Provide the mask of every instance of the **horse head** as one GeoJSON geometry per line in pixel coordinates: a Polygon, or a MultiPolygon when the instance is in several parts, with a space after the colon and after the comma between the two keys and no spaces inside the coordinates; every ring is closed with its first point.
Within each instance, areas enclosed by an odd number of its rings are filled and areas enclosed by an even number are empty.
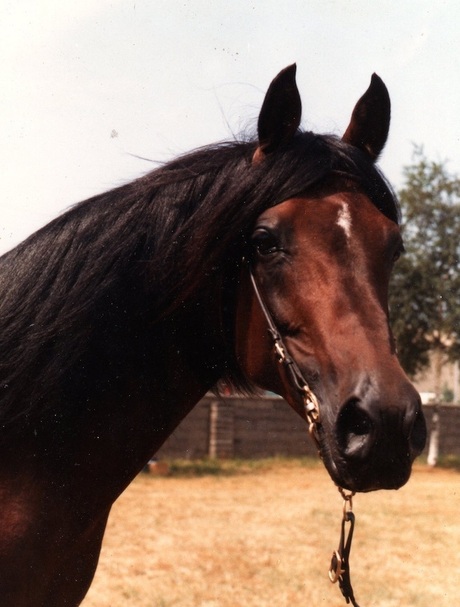
{"type": "MultiPolygon", "coordinates": [[[[398,488],[408,480],[413,460],[424,449],[426,430],[419,396],[399,364],[388,318],[388,286],[393,265],[402,251],[403,246],[395,209],[388,211],[382,201],[376,200],[359,179],[352,179],[338,171],[331,171],[330,175],[310,189],[274,205],[259,215],[252,232],[250,266],[264,303],[259,301],[249,278],[249,270],[244,270],[239,306],[244,306],[245,313],[237,315],[237,355],[246,375],[259,386],[282,395],[301,416],[305,417],[303,402],[289,375],[277,360],[263,308],[265,304],[289,353],[318,400],[320,416],[317,433],[321,456],[333,480],[340,486],[353,491],[398,488]]],[[[301,109],[300,99],[295,82],[295,65],[282,71],[271,84],[264,101],[258,122],[259,140],[253,158],[254,171],[268,162],[273,162],[298,137],[301,109]]],[[[373,75],[370,87],[355,106],[350,123],[338,145],[372,168],[386,141],[390,119],[390,101],[386,87],[377,75],[373,75]]],[[[374,167],[376,179],[382,179],[374,167]]]]}

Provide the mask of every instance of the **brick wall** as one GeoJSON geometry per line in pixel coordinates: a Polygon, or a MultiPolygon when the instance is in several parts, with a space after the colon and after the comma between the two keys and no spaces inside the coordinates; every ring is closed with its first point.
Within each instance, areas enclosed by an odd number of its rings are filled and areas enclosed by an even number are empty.
{"type": "MultiPolygon", "coordinates": [[[[214,457],[259,458],[279,455],[292,456],[316,455],[316,449],[308,433],[307,425],[289,406],[284,400],[275,397],[253,398],[227,397],[223,399],[207,395],[191,412],[168,439],[157,453],[158,457],[171,457],[191,459],[209,456],[214,457]]],[[[460,456],[460,407],[438,406],[441,427],[440,440],[440,455],[454,454],[460,456]]],[[[429,431],[431,427],[434,405],[426,405],[424,411],[429,431]]]]}

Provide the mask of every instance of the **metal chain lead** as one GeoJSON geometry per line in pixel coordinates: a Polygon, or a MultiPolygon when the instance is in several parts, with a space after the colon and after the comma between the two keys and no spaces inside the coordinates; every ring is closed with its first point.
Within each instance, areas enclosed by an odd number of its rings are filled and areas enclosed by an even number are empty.
{"type": "Polygon", "coordinates": [[[319,405],[316,396],[308,386],[304,384],[303,389],[303,395],[305,415],[309,424],[309,433],[317,448],[319,457],[322,458],[320,442],[318,432],[318,426],[320,422],[320,416],[319,405]]]}

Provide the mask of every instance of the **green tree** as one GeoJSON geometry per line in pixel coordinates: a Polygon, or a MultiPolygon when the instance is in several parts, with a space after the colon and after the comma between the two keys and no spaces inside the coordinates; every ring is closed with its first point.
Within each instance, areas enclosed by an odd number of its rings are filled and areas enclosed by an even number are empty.
{"type": "Polygon", "coordinates": [[[447,361],[460,360],[460,179],[455,175],[449,173],[444,162],[433,162],[426,158],[422,147],[415,147],[412,164],[404,168],[404,184],[399,193],[402,213],[402,229],[406,252],[396,265],[390,287],[390,305],[392,324],[402,365],[409,374],[413,375],[427,366],[431,358],[435,365],[435,371],[439,378],[441,366],[447,361]]]}

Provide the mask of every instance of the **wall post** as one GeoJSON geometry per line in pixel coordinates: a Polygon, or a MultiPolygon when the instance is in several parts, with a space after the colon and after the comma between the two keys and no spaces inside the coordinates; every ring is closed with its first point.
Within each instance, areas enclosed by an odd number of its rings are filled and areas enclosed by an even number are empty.
{"type": "Polygon", "coordinates": [[[213,401],[210,406],[210,421],[209,444],[209,458],[232,458],[234,455],[234,415],[232,405],[221,401],[213,401]]]}

